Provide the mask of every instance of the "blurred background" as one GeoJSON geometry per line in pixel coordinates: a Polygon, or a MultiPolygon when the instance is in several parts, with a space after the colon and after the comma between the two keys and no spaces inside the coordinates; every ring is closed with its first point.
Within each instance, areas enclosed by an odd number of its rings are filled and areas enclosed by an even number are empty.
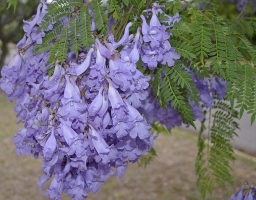
{"type": "Polygon", "coordinates": [[[23,36],[23,19],[26,20],[30,19],[35,13],[36,11],[37,6],[40,1],[38,0],[19,0],[19,3],[15,12],[13,8],[11,8],[7,9],[7,5],[8,5],[6,0],[0,0],[0,70],[5,62],[6,64],[10,59],[11,58],[7,56],[14,53],[10,51],[14,49],[14,44],[16,44],[23,36]]]}
{"type": "MultiPolygon", "coordinates": [[[[160,135],[155,142],[155,146],[158,156],[146,169],[137,166],[137,164],[130,164],[124,178],[120,180],[116,177],[112,177],[101,188],[97,194],[90,194],[88,199],[107,200],[117,199],[132,200],[151,200],[155,199],[166,200],[198,200],[202,199],[196,188],[196,177],[194,171],[194,165],[197,153],[197,131],[191,128],[182,127],[181,129],[175,129],[171,136],[160,135]]],[[[45,189],[40,191],[37,186],[38,174],[41,174],[41,165],[40,160],[35,160],[32,156],[20,158],[15,154],[15,147],[12,141],[13,134],[18,130],[19,125],[16,125],[16,118],[13,109],[14,104],[10,102],[0,89],[0,200],[45,200],[48,198],[42,194],[45,189]]],[[[23,19],[29,20],[35,13],[39,0],[20,0],[16,12],[11,8],[7,9],[7,0],[0,0],[0,69],[11,60],[12,56],[16,53],[15,49],[15,45],[23,36],[23,19]]],[[[254,156],[256,155],[256,123],[250,127],[250,115],[244,115],[240,122],[241,130],[237,131],[239,136],[232,143],[235,147],[245,153],[237,153],[237,160],[233,165],[233,173],[236,188],[247,182],[254,181],[256,177],[256,160],[254,156]]],[[[229,0],[215,1],[219,8],[220,15],[229,18],[236,18],[238,13],[236,4],[231,4],[229,0]]],[[[218,200],[229,199],[230,194],[235,191],[231,188],[226,191],[221,188],[217,188],[212,197],[206,198],[209,200],[218,200]]],[[[253,6],[243,13],[255,17],[255,10],[253,6]]],[[[63,195],[64,200],[70,199],[70,197],[63,195]]],[[[254,42],[255,35],[251,38],[254,42]]]]}

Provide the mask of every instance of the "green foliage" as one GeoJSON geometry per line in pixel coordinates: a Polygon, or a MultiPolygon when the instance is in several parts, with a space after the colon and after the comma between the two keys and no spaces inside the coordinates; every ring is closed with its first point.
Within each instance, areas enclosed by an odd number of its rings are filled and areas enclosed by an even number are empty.
{"type": "Polygon", "coordinates": [[[81,8],[81,12],[80,16],[81,16],[78,26],[80,30],[79,32],[84,33],[80,35],[80,44],[79,49],[81,49],[84,45],[88,49],[91,43],[92,45],[94,41],[90,29],[90,17],[88,9],[85,7],[83,8],[81,8]]]}
{"type": "Polygon", "coordinates": [[[79,50],[81,50],[85,45],[88,49],[90,45],[94,43],[93,36],[91,30],[91,22],[93,17],[89,13],[89,9],[93,9],[95,22],[97,28],[98,34],[105,33],[107,24],[107,17],[105,13],[104,8],[101,4],[101,0],[93,0],[86,4],[83,3],[83,0],[77,0],[73,1],[69,0],[62,0],[48,5],[48,12],[44,18],[44,20],[41,24],[39,30],[47,30],[48,26],[53,24],[53,30],[49,31],[43,39],[43,43],[41,45],[37,45],[35,49],[35,53],[40,53],[45,51],[49,51],[50,56],[48,62],[49,65],[58,61],[62,63],[65,61],[68,47],[78,55],[79,50]]]}
{"type": "Polygon", "coordinates": [[[153,134],[160,134],[171,135],[171,130],[166,127],[165,125],[160,123],[161,122],[156,121],[152,123],[151,126],[151,130],[153,134]]]}
{"type": "Polygon", "coordinates": [[[197,58],[195,54],[193,52],[193,48],[190,43],[188,43],[184,41],[182,42],[183,41],[172,40],[171,43],[172,41],[172,46],[177,52],[179,54],[183,57],[181,58],[191,59],[195,59],[197,58]]]}
{"type": "Polygon", "coordinates": [[[168,12],[173,14],[174,13],[179,12],[184,8],[184,4],[181,3],[181,1],[178,1],[174,0],[176,1],[171,1],[161,0],[160,2],[161,4],[165,4],[166,5],[166,9],[164,9],[168,12]]]}
{"type": "Polygon", "coordinates": [[[62,29],[62,31],[55,43],[52,49],[51,50],[49,60],[55,60],[62,63],[66,57],[67,53],[68,45],[69,44],[67,39],[68,33],[68,27],[66,26],[65,25],[62,29]]]}
{"type": "Polygon", "coordinates": [[[243,35],[247,36],[250,40],[251,40],[254,35],[256,35],[256,18],[254,17],[246,17],[242,18],[238,20],[235,21],[237,22],[232,24],[234,29],[239,32],[243,35]]]}
{"type": "MultiPolygon", "coordinates": [[[[207,192],[212,192],[216,183],[224,187],[226,183],[232,184],[232,177],[230,174],[230,161],[234,160],[232,149],[229,142],[235,134],[234,130],[238,127],[234,120],[238,116],[231,113],[236,102],[236,108],[239,109],[239,117],[241,117],[246,110],[251,116],[251,124],[255,121],[256,116],[255,99],[256,90],[255,81],[255,47],[250,40],[255,34],[255,18],[242,18],[232,19],[224,18],[220,16],[215,5],[211,5],[210,8],[203,10],[198,9],[196,3],[192,4],[188,3],[181,6],[177,1],[169,2],[169,10],[178,9],[182,19],[180,23],[176,23],[172,30],[172,37],[170,41],[172,45],[182,57],[181,58],[184,63],[193,63],[190,68],[199,72],[199,76],[203,77],[207,77],[211,74],[220,76],[228,82],[228,89],[226,99],[229,100],[231,106],[226,105],[220,108],[221,103],[215,104],[217,110],[213,115],[214,120],[209,128],[209,140],[211,146],[205,144],[202,132],[205,128],[203,125],[198,140],[198,145],[199,151],[196,164],[196,169],[198,177],[197,184],[204,198],[207,192]]],[[[164,104],[170,100],[172,102],[183,102],[174,104],[176,109],[180,109],[178,105],[182,106],[185,111],[179,111],[184,120],[184,115],[189,116],[190,112],[188,107],[182,105],[187,103],[186,99],[182,94],[182,88],[177,87],[177,81],[173,81],[170,76],[163,78],[162,84],[158,87],[162,88],[159,93],[164,96],[164,104]]]]}
{"type": "Polygon", "coordinates": [[[145,0],[139,0],[141,1],[135,0],[130,0],[131,4],[131,6],[132,4],[134,8],[135,7],[137,11],[142,11],[140,12],[141,14],[144,9],[145,11],[145,8],[150,7],[154,1],[150,0],[149,1],[145,0]]]}
{"type": "Polygon", "coordinates": [[[173,70],[169,70],[167,71],[168,68],[167,67],[165,71],[169,72],[167,73],[163,79],[163,81],[160,87],[160,104],[163,106],[167,106],[168,103],[171,102],[172,107],[177,110],[178,110],[181,115],[183,118],[184,122],[188,122],[193,123],[193,114],[192,110],[188,104],[188,100],[186,99],[185,95],[182,94],[181,87],[180,85],[176,85],[175,81],[174,80],[173,70]]]}
{"type": "MultiPolygon", "coordinates": [[[[228,83],[227,98],[233,106],[236,100],[238,103],[237,107],[240,111],[240,118],[245,110],[252,115],[252,123],[256,117],[254,102],[250,99],[254,99],[255,89],[254,85],[255,73],[254,64],[255,66],[256,51],[255,47],[250,40],[255,33],[255,17],[243,18],[239,18],[234,20],[221,17],[217,11],[217,7],[212,4],[207,10],[201,10],[194,4],[187,3],[182,6],[176,1],[168,2],[168,7],[167,11],[171,12],[174,8],[178,10],[182,19],[180,23],[176,23],[172,30],[172,37],[170,41],[172,45],[182,57],[181,58],[184,63],[193,63],[192,69],[201,73],[200,76],[209,76],[209,73],[222,76],[228,83]]],[[[170,86],[169,92],[173,93],[170,86]]]]}
{"type": "MultiPolygon", "coordinates": [[[[116,20],[119,20],[120,18],[121,11],[120,9],[120,5],[121,1],[115,0],[109,0],[107,1],[108,5],[108,9],[109,13],[112,13],[113,14],[113,18],[116,20]]],[[[129,1],[124,2],[126,3],[125,5],[127,6],[129,3],[129,1]]]]}
{"type": "Polygon", "coordinates": [[[104,9],[102,5],[101,4],[101,0],[93,0],[95,1],[91,1],[91,4],[94,15],[95,21],[98,31],[99,31],[104,34],[106,31],[107,27],[106,27],[108,19],[104,11],[104,9]]]}
{"type": "Polygon", "coordinates": [[[138,165],[138,166],[146,168],[148,164],[150,164],[157,155],[155,149],[153,148],[151,148],[147,153],[141,156],[137,163],[138,165]]]}
{"type": "Polygon", "coordinates": [[[8,9],[13,6],[14,10],[15,12],[17,8],[17,6],[19,2],[18,0],[7,0],[8,5],[7,9],[8,9]]]}
{"type": "Polygon", "coordinates": [[[159,68],[157,68],[154,73],[154,77],[152,85],[152,87],[154,94],[158,97],[160,94],[160,89],[162,77],[163,69],[159,68]]]}
{"type": "MultiPolygon", "coordinates": [[[[5,64],[6,60],[6,59],[9,53],[9,44],[12,43],[14,44],[19,42],[21,38],[22,38],[24,34],[23,27],[23,20],[30,20],[30,18],[34,15],[39,2],[39,0],[30,1],[24,2],[26,1],[16,0],[0,0],[0,55],[0,71],[5,64]]],[[[0,76],[1,78],[1,73],[0,76]]]]}
{"type": "Polygon", "coordinates": [[[233,179],[230,173],[230,162],[235,160],[233,149],[230,142],[236,134],[235,131],[239,128],[237,122],[235,121],[238,117],[238,113],[229,106],[229,104],[225,102],[215,102],[214,106],[214,110],[209,110],[208,127],[206,127],[206,120],[203,121],[198,138],[198,147],[199,151],[197,156],[196,163],[197,185],[199,190],[205,199],[207,192],[212,193],[215,185],[217,184],[224,188],[229,184],[233,187],[233,179]],[[208,131],[208,142],[206,142],[203,136],[203,132],[208,131]]]}
{"type": "Polygon", "coordinates": [[[162,106],[166,107],[169,102],[171,102],[172,107],[178,111],[181,115],[185,123],[189,123],[194,125],[193,121],[194,119],[192,110],[188,103],[189,99],[197,103],[198,101],[198,91],[190,75],[179,62],[176,62],[175,66],[171,67],[164,67],[162,74],[160,69],[157,70],[154,82],[153,83],[153,89],[155,93],[158,98],[161,105],[162,106]],[[160,83],[160,78],[162,80],[160,83]]]}

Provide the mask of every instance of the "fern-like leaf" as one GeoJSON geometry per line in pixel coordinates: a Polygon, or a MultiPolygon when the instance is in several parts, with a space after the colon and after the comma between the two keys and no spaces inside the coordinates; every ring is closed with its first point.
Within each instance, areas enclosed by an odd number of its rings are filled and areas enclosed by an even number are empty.
{"type": "Polygon", "coordinates": [[[159,96],[160,92],[160,88],[162,76],[162,68],[157,68],[155,71],[154,79],[152,84],[152,88],[155,95],[158,96],[159,96]]]}
{"type": "Polygon", "coordinates": [[[91,4],[94,15],[94,17],[97,29],[102,33],[105,33],[107,26],[107,20],[108,20],[104,10],[104,8],[101,4],[101,0],[92,0],[91,4]]]}
{"type": "Polygon", "coordinates": [[[70,36],[68,37],[73,38],[70,42],[70,50],[74,52],[78,57],[78,52],[81,48],[79,44],[80,42],[79,24],[79,15],[75,15],[77,16],[73,16],[70,21],[70,29],[73,30],[70,36]]]}
{"type": "Polygon", "coordinates": [[[227,184],[234,185],[233,178],[230,172],[231,167],[229,163],[235,160],[233,149],[230,142],[236,134],[235,130],[239,129],[237,121],[235,121],[238,117],[238,113],[232,109],[233,108],[224,102],[215,102],[214,107],[213,113],[211,116],[211,110],[209,113],[210,116],[208,120],[208,139],[209,143],[207,145],[203,137],[203,132],[207,129],[205,125],[205,121],[203,121],[198,139],[198,147],[199,151],[197,156],[196,163],[197,185],[203,197],[205,198],[208,192],[212,193],[215,185],[217,184],[224,188],[225,188],[227,184]]]}
{"type": "Polygon", "coordinates": [[[87,3],[82,0],[60,0],[48,5],[48,11],[39,27],[38,31],[43,30],[48,30],[49,25],[53,25],[53,29],[47,32],[45,37],[43,39],[43,44],[37,45],[36,44],[35,53],[40,53],[45,51],[49,51],[50,57],[49,55],[48,64],[54,63],[57,61],[64,62],[68,49],[76,53],[77,57],[80,50],[84,47],[88,49],[94,42],[93,36],[91,30],[91,26],[92,20],[94,20],[98,29],[96,30],[94,34],[101,33],[105,32],[107,25],[107,17],[104,8],[101,4],[101,0],[93,0],[87,3]],[[94,16],[89,14],[92,8],[94,16]]]}
{"type": "Polygon", "coordinates": [[[178,111],[181,115],[182,116],[185,123],[189,123],[194,126],[193,119],[193,112],[191,108],[188,103],[187,95],[186,94],[188,93],[182,93],[182,88],[186,89],[193,90],[190,84],[193,84],[189,81],[187,81],[188,77],[186,73],[182,73],[178,72],[178,67],[173,67],[171,68],[165,67],[164,72],[165,70],[165,76],[160,87],[160,92],[159,101],[162,106],[166,106],[170,101],[172,106],[172,107],[178,111]]]}
{"type": "Polygon", "coordinates": [[[186,42],[179,41],[173,40],[171,40],[172,47],[176,49],[174,50],[178,51],[176,52],[182,56],[182,58],[191,59],[195,59],[196,57],[196,56],[193,52],[193,47],[190,43],[186,42]]]}
{"type": "Polygon", "coordinates": [[[79,29],[80,39],[80,43],[81,41],[79,48],[81,48],[85,46],[88,50],[89,48],[89,46],[94,43],[93,37],[91,31],[91,24],[89,12],[87,7],[83,7],[82,9],[81,7],[80,14],[79,29]]]}
{"type": "Polygon", "coordinates": [[[147,153],[141,156],[137,163],[138,165],[138,166],[146,168],[148,164],[150,164],[157,155],[155,150],[156,149],[152,148],[147,153]]]}
{"type": "Polygon", "coordinates": [[[206,18],[202,15],[201,11],[197,10],[193,10],[191,15],[192,19],[191,27],[193,35],[193,48],[195,52],[195,55],[199,57],[202,64],[206,63],[204,59],[209,57],[209,53],[211,52],[211,46],[212,48],[211,42],[211,38],[212,34],[210,26],[212,26],[211,22],[206,18]]]}
{"type": "Polygon", "coordinates": [[[194,101],[197,105],[198,103],[199,93],[197,88],[196,87],[194,82],[192,79],[191,74],[189,74],[187,70],[183,69],[185,68],[177,62],[176,62],[175,66],[171,68],[165,68],[165,72],[166,74],[170,74],[174,82],[176,82],[176,84],[180,85],[181,88],[186,90],[191,101],[194,101]]]}
{"type": "Polygon", "coordinates": [[[256,80],[255,75],[253,78],[251,92],[251,98],[249,100],[248,110],[248,114],[251,114],[251,126],[255,120],[256,116],[256,80]]]}
{"type": "Polygon", "coordinates": [[[49,61],[57,61],[61,63],[63,63],[66,58],[67,54],[68,44],[69,44],[68,39],[68,30],[69,30],[68,26],[65,26],[62,31],[61,33],[58,37],[58,39],[54,44],[53,48],[51,50],[50,55],[48,62],[49,65],[50,63],[49,61]]]}
{"type": "MultiPolygon", "coordinates": [[[[120,10],[121,4],[120,6],[121,1],[113,0],[109,0],[107,1],[108,5],[108,9],[109,13],[112,13],[114,18],[116,21],[120,19],[120,10]]],[[[128,2],[123,2],[127,5],[126,6],[129,4],[129,0],[128,2]]]]}
{"type": "Polygon", "coordinates": [[[244,65],[243,68],[240,68],[239,76],[237,78],[236,85],[239,89],[237,99],[237,108],[240,108],[240,118],[242,117],[244,110],[248,110],[248,106],[252,96],[253,82],[254,76],[252,66],[248,65],[244,65]]]}

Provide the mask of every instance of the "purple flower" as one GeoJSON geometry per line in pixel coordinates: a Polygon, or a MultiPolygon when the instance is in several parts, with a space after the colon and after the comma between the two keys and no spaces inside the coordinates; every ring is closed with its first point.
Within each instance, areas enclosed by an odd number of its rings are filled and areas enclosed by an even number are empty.
{"type": "Polygon", "coordinates": [[[222,78],[220,77],[213,77],[212,79],[211,77],[210,84],[211,91],[213,94],[217,93],[218,99],[221,100],[225,97],[226,93],[227,86],[227,82],[222,80],[222,78]]]}
{"type": "Polygon", "coordinates": [[[15,76],[17,76],[16,72],[19,73],[19,72],[22,67],[21,64],[22,66],[22,58],[17,50],[17,53],[14,55],[12,60],[8,65],[4,66],[1,72],[1,75],[4,76],[10,76],[12,78],[18,78],[15,76]]]}
{"type": "Polygon", "coordinates": [[[130,22],[126,25],[125,29],[124,34],[121,39],[117,42],[114,41],[113,35],[112,34],[110,38],[109,36],[109,39],[111,43],[110,43],[112,50],[112,51],[119,47],[120,45],[124,45],[125,43],[129,41],[129,29],[132,25],[132,22],[130,22]]]}
{"type": "Polygon", "coordinates": [[[46,159],[51,159],[57,147],[57,143],[54,133],[54,131],[55,133],[54,128],[52,128],[52,131],[45,144],[43,148],[43,154],[46,159]]]}
{"type": "Polygon", "coordinates": [[[43,6],[43,5],[44,4],[40,3],[37,8],[37,11],[36,15],[33,20],[29,22],[25,20],[23,20],[24,24],[23,29],[24,29],[24,33],[25,31],[28,35],[30,34],[32,29],[35,25],[39,23],[40,20],[39,20],[41,17],[41,13],[40,11],[43,6]]]}
{"type": "Polygon", "coordinates": [[[121,58],[120,62],[122,62],[123,66],[121,67],[125,67],[123,68],[130,70],[128,71],[134,72],[136,69],[136,63],[139,59],[139,54],[138,49],[134,47],[134,48],[130,53],[126,50],[124,50],[120,52],[121,56],[121,58]]]}
{"type": "Polygon", "coordinates": [[[105,141],[101,135],[90,125],[90,133],[92,142],[96,150],[99,154],[105,154],[109,153],[110,149],[110,148],[105,141]]]}
{"type": "Polygon", "coordinates": [[[190,105],[193,111],[195,121],[197,118],[199,121],[203,121],[205,118],[205,114],[204,116],[203,110],[201,106],[198,107],[194,102],[189,102],[190,105]]]}
{"type": "Polygon", "coordinates": [[[52,199],[61,199],[61,196],[63,188],[63,182],[61,181],[57,181],[56,178],[53,178],[52,182],[50,186],[45,193],[47,195],[52,199]]]}
{"type": "Polygon", "coordinates": [[[178,22],[182,19],[179,17],[179,13],[178,12],[173,16],[172,17],[170,16],[165,14],[164,16],[168,19],[166,19],[162,21],[166,23],[170,26],[168,27],[173,27],[174,23],[178,22]]]}
{"type": "Polygon", "coordinates": [[[91,57],[93,52],[94,52],[93,48],[91,48],[87,54],[86,57],[82,63],[78,65],[76,64],[75,64],[68,69],[67,72],[68,73],[78,76],[79,76],[87,70],[91,63],[91,57]]]}
{"type": "MultiPolygon", "coordinates": [[[[17,133],[13,139],[19,154],[33,154],[35,158],[42,154],[42,169],[46,176],[40,178],[38,186],[42,187],[47,180],[52,180],[51,185],[45,193],[52,199],[60,199],[63,191],[71,195],[73,199],[84,199],[88,192],[96,192],[108,177],[115,173],[121,178],[129,162],[135,162],[152,147],[154,138],[149,131],[150,127],[145,119],[136,107],[142,107],[147,100],[150,77],[143,74],[138,70],[136,65],[144,51],[141,50],[142,45],[145,51],[156,51],[155,45],[162,50],[155,54],[164,54],[170,49],[164,50],[165,39],[170,37],[165,31],[166,27],[161,25],[154,10],[149,26],[144,23],[142,32],[150,35],[153,39],[144,44],[138,27],[135,37],[129,32],[132,23],[128,23],[120,40],[115,42],[113,36],[106,35],[109,41],[104,41],[104,46],[98,38],[91,49],[82,48],[77,57],[71,49],[67,49],[67,58],[63,64],[47,65],[50,53],[46,52],[34,54],[33,50],[36,43],[41,43],[45,34],[45,30],[38,31],[38,26],[42,21],[43,16],[47,13],[46,1],[42,0],[37,13],[31,22],[25,22],[24,29],[26,33],[22,40],[17,44],[17,48],[28,46],[22,55],[18,54],[8,66],[4,67],[0,84],[9,95],[10,99],[16,98],[15,110],[20,122],[24,123],[24,128],[17,133]],[[50,78],[46,71],[54,67],[54,74],[50,78]]],[[[95,23],[93,19],[90,29],[96,32],[95,23]]],[[[69,21],[68,17],[59,19],[65,24],[69,21]]],[[[47,30],[51,30],[54,24],[50,24],[47,30]]],[[[90,15],[93,16],[93,11],[89,9],[90,15]]],[[[162,62],[159,58],[156,62],[162,62]]]]}
{"type": "Polygon", "coordinates": [[[120,95],[116,89],[112,86],[112,82],[109,80],[108,98],[110,102],[113,109],[117,109],[121,107],[122,106],[124,106],[124,103],[120,95]]]}
{"type": "Polygon", "coordinates": [[[231,198],[230,196],[230,200],[243,200],[243,199],[244,195],[243,197],[244,191],[243,192],[244,188],[245,187],[241,187],[235,194],[232,194],[231,198]]]}
{"type": "Polygon", "coordinates": [[[210,94],[209,89],[209,85],[208,80],[207,78],[203,79],[204,80],[197,78],[199,77],[194,77],[194,78],[196,82],[196,86],[199,91],[200,95],[200,99],[203,104],[208,108],[212,108],[214,101],[213,97],[210,94]]]}
{"type": "Polygon", "coordinates": [[[61,122],[59,126],[60,130],[59,133],[64,137],[65,141],[68,145],[71,145],[76,139],[80,139],[78,138],[78,134],[71,128],[70,122],[67,122],[60,118],[59,121],[61,122]]]}
{"type": "Polygon", "coordinates": [[[157,27],[161,26],[161,24],[158,18],[157,17],[157,12],[154,7],[153,9],[152,7],[152,16],[150,22],[150,27],[157,27]]]}
{"type": "Polygon", "coordinates": [[[24,140],[26,136],[26,131],[28,131],[24,128],[20,128],[18,133],[15,134],[13,138],[13,141],[16,147],[16,151],[19,156],[23,155],[21,154],[29,155],[31,152],[30,148],[23,143],[25,143],[24,140]]]}
{"type": "Polygon", "coordinates": [[[200,92],[200,99],[204,104],[207,108],[212,108],[214,102],[213,97],[208,93],[209,92],[204,90],[200,92]]]}
{"type": "Polygon", "coordinates": [[[111,60],[109,61],[109,65],[110,71],[109,76],[112,80],[112,82],[115,88],[119,88],[123,91],[125,91],[130,87],[132,78],[132,72],[124,66],[123,66],[121,61],[120,63],[120,60],[115,61],[111,60]]]}
{"type": "Polygon", "coordinates": [[[140,93],[142,92],[133,92],[128,98],[127,96],[127,101],[131,104],[132,104],[133,107],[137,108],[142,107],[144,106],[143,101],[144,100],[147,98],[147,94],[146,92],[140,93]]]}
{"type": "Polygon", "coordinates": [[[3,76],[0,80],[0,88],[8,95],[10,95],[14,92],[16,84],[13,82],[8,78],[4,77],[3,76]]]}
{"type": "Polygon", "coordinates": [[[164,54],[163,59],[161,63],[162,64],[167,64],[169,67],[174,66],[175,60],[176,60],[180,59],[180,55],[175,52],[175,49],[172,48],[169,42],[170,41],[165,41],[163,44],[163,50],[164,54]]]}
{"type": "Polygon", "coordinates": [[[100,54],[104,57],[110,59],[112,54],[111,51],[101,44],[101,42],[97,39],[96,38],[97,50],[99,50],[100,54]]]}
{"type": "Polygon", "coordinates": [[[154,70],[157,66],[158,62],[162,62],[163,60],[163,56],[160,50],[156,49],[158,50],[150,50],[150,49],[145,51],[145,55],[144,53],[141,58],[142,58],[142,61],[150,68],[148,69],[154,70]]]}
{"type": "Polygon", "coordinates": [[[250,191],[245,195],[244,200],[254,200],[253,194],[256,194],[253,192],[252,194],[252,189],[250,189],[250,191]]]}
{"type": "Polygon", "coordinates": [[[117,138],[122,138],[129,134],[131,127],[132,129],[132,124],[126,121],[122,121],[118,120],[120,121],[116,121],[111,130],[110,129],[111,134],[115,134],[117,138]]]}
{"type": "Polygon", "coordinates": [[[75,100],[75,101],[79,102],[81,100],[80,93],[79,89],[75,83],[73,77],[66,75],[65,76],[66,80],[66,84],[64,92],[64,98],[69,99],[75,100]]]}
{"type": "Polygon", "coordinates": [[[78,174],[76,178],[71,179],[71,180],[67,189],[67,193],[72,196],[72,199],[75,200],[81,200],[85,198],[87,193],[84,189],[85,188],[85,184],[84,177],[80,174],[78,174]]]}
{"type": "Polygon", "coordinates": [[[128,163],[124,161],[118,159],[115,163],[116,173],[116,174],[119,178],[123,178],[125,170],[127,169],[128,163]]]}
{"type": "Polygon", "coordinates": [[[103,102],[103,94],[102,96],[103,87],[101,87],[98,93],[98,94],[91,103],[88,107],[89,114],[92,116],[96,115],[100,110],[102,106],[103,102]]]}
{"type": "Polygon", "coordinates": [[[128,110],[129,117],[129,121],[133,122],[134,123],[133,127],[130,131],[130,134],[131,138],[136,138],[137,136],[141,139],[143,139],[147,138],[151,135],[149,131],[151,127],[147,124],[145,120],[138,111],[133,107],[126,101],[125,102],[126,106],[128,110]]]}
{"type": "Polygon", "coordinates": [[[157,47],[159,47],[163,41],[168,40],[170,36],[170,34],[166,32],[166,27],[162,25],[161,24],[157,17],[155,9],[152,9],[152,17],[150,21],[150,25],[148,28],[148,26],[144,17],[145,16],[141,16],[141,17],[143,21],[142,28],[143,36],[143,40],[146,42],[150,42],[150,46],[154,48],[157,47]]]}

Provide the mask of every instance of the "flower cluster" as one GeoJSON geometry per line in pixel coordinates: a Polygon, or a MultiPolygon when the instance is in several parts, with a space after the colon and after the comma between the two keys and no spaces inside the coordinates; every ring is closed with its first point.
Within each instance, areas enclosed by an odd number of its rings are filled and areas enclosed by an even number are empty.
{"type": "Polygon", "coordinates": [[[152,10],[147,11],[152,13],[149,26],[144,15],[140,15],[143,22],[142,25],[143,40],[144,42],[142,48],[141,56],[144,66],[148,67],[149,69],[153,70],[157,67],[158,63],[169,66],[170,67],[174,65],[175,61],[180,58],[180,55],[176,53],[174,48],[172,48],[168,40],[170,37],[170,33],[166,31],[168,27],[172,26],[173,23],[180,20],[178,14],[173,17],[166,15],[167,20],[164,22],[170,25],[166,26],[160,23],[159,19],[157,17],[157,12],[162,12],[161,8],[158,4],[154,4],[152,10]]]}
{"type": "Polygon", "coordinates": [[[38,187],[42,187],[45,182],[53,177],[51,184],[45,193],[52,199],[60,199],[63,191],[69,194],[75,199],[84,199],[89,191],[96,192],[99,188],[110,175],[115,174],[119,177],[123,176],[129,162],[135,162],[153,146],[154,137],[150,131],[151,126],[136,108],[142,107],[142,102],[146,100],[150,77],[143,75],[137,68],[136,64],[140,58],[139,54],[141,45],[140,41],[141,35],[139,28],[134,38],[129,32],[132,23],[127,23],[123,37],[116,43],[113,36],[109,34],[109,41],[104,45],[97,39],[91,48],[81,50],[77,58],[73,52],[68,52],[66,63],[61,65],[57,60],[54,66],[47,66],[46,63],[49,56],[47,52],[34,55],[33,50],[34,44],[40,44],[45,33],[36,31],[47,9],[46,3],[42,1],[38,7],[36,17],[30,22],[25,22],[24,28],[25,34],[23,38],[17,45],[17,54],[11,63],[3,68],[0,86],[8,95],[11,101],[16,99],[15,111],[24,125],[14,137],[14,141],[18,154],[33,154],[35,158],[42,156],[42,168],[45,176],[40,178],[38,187]],[[49,77],[46,71],[50,68],[54,68],[53,74],[49,77]]]}
{"type": "MultiPolygon", "coordinates": [[[[53,24],[43,31],[37,31],[47,11],[47,4],[42,0],[32,21],[24,21],[24,27],[25,35],[17,45],[17,53],[9,65],[3,67],[1,74],[0,87],[9,97],[10,101],[16,100],[15,111],[23,126],[13,138],[18,154],[33,154],[35,158],[41,157],[44,177],[40,176],[38,185],[41,189],[45,182],[51,179],[51,184],[45,193],[51,199],[61,199],[62,192],[66,192],[74,199],[80,200],[85,198],[89,192],[97,192],[99,188],[110,175],[114,174],[122,178],[129,162],[135,162],[152,148],[155,137],[151,133],[149,124],[156,120],[170,128],[182,125],[182,118],[177,111],[173,109],[170,102],[166,108],[161,108],[149,85],[150,77],[138,70],[138,61],[142,59],[142,65],[153,71],[159,64],[173,67],[175,60],[181,58],[169,44],[170,33],[166,31],[176,22],[180,20],[178,14],[171,16],[164,14],[165,19],[161,24],[157,16],[158,13],[163,13],[162,6],[154,3],[152,9],[146,10],[147,16],[141,15],[142,27],[139,27],[135,35],[130,34],[131,21],[126,25],[124,33],[119,41],[115,41],[114,35],[108,34],[104,43],[99,39],[95,38],[95,43],[88,48],[81,49],[78,56],[69,49],[65,62],[61,63],[57,60],[55,64],[47,65],[49,53],[45,52],[35,55],[33,49],[36,44],[41,44],[46,32],[53,28],[53,24]],[[54,71],[49,75],[46,71],[54,71]]],[[[189,102],[196,119],[202,120],[204,116],[202,110],[203,106],[212,108],[213,103],[213,95],[217,95],[220,100],[224,97],[226,90],[226,82],[222,81],[219,76],[201,80],[196,74],[190,72],[200,93],[200,103],[199,107],[193,102],[189,102]]],[[[109,27],[113,23],[113,19],[109,19],[109,27]]],[[[93,22],[91,29],[96,30],[93,22]]],[[[68,18],[62,18],[65,24],[68,18]]]]}

